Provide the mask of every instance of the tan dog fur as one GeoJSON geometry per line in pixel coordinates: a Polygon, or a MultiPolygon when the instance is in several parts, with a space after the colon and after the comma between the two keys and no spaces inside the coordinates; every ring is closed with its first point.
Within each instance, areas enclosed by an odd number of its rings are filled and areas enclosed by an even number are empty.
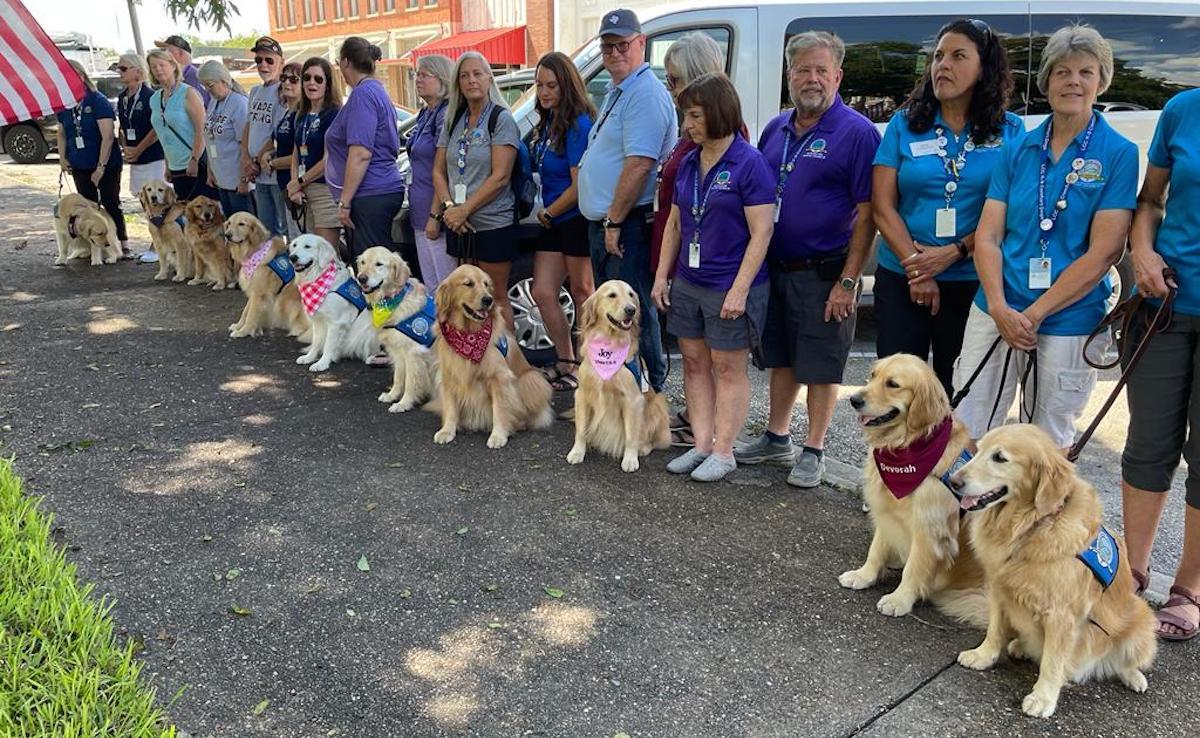
{"type": "Polygon", "coordinates": [[[225,221],[223,229],[230,255],[235,265],[238,284],[247,299],[238,321],[229,326],[231,338],[261,335],[263,328],[286,330],[289,336],[299,337],[303,342],[312,329],[302,306],[295,277],[286,286],[266,263],[278,255],[287,253],[287,241],[281,237],[270,238],[269,233],[259,219],[248,213],[238,212],[225,221]],[[242,264],[269,239],[271,245],[261,263],[249,277],[241,269],[242,264]]]}
{"type": "Polygon", "coordinates": [[[508,335],[508,329],[498,305],[492,301],[493,286],[490,278],[478,267],[464,264],[451,273],[436,291],[439,340],[435,344],[439,368],[438,399],[429,409],[440,409],[442,425],[433,438],[436,443],[445,444],[454,439],[460,426],[469,430],[490,430],[487,447],[498,448],[505,446],[510,434],[519,430],[545,428],[554,421],[550,403],[552,391],[544,376],[529,365],[515,339],[510,337],[507,359],[496,346],[500,338],[508,335]],[[462,330],[479,331],[490,316],[493,327],[490,344],[481,362],[476,364],[455,352],[441,336],[443,324],[448,323],[462,330]]]}
{"type": "Polygon", "coordinates": [[[361,254],[356,261],[357,278],[367,301],[373,305],[379,300],[396,295],[407,284],[411,290],[377,330],[377,337],[392,361],[393,373],[391,387],[377,398],[381,402],[390,403],[389,412],[405,412],[426,401],[433,392],[434,352],[394,328],[396,324],[419,312],[426,304],[427,296],[423,284],[412,278],[410,268],[401,256],[383,247],[371,247],[361,254]]]}
{"type": "MultiPolygon", "coordinates": [[[[623,367],[607,381],[598,374],[590,361],[584,358],[579,369],[579,387],[575,394],[575,443],[567,456],[568,464],[582,463],[589,445],[606,455],[621,459],[621,468],[628,473],[639,469],[639,457],[647,455],[654,449],[664,449],[670,446],[669,418],[665,397],[651,390],[643,392],[631,372],[623,367]]],[[[630,344],[627,361],[638,361],[637,329],[640,324],[640,306],[637,295],[628,284],[620,280],[611,280],[601,285],[582,305],[578,320],[581,336],[581,356],[588,357],[588,342],[597,339],[630,344]]]]}
{"type": "Polygon", "coordinates": [[[155,280],[165,280],[171,278],[170,271],[175,270],[174,281],[183,281],[192,277],[191,252],[181,226],[176,221],[184,212],[184,204],[178,202],[174,191],[164,180],[152,180],[144,184],[138,194],[139,200],[148,218],[148,226],[159,261],[155,280]],[[156,226],[149,218],[162,217],[162,226],[156,226]],[[185,270],[180,264],[186,264],[185,270]]]}
{"type": "Polygon", "coordinates": [[[90,257],[92,266],[115,263],[121,257],[121,248],[116,233],[116,228],[111,216],[96,203],[76,193],[69,193],[59,200],[55,211],[54,224],[57,246],[55,265],[65,264],[69,259],[90,257]],[[77,237],[70,236],[70,222],[74,218],[77,237]]]}
{"type": "Polygon", "coordinates": [[[185,210],[187,221],[185,232],[192,253],[193,277],[186,283],[190,285],[211,284],[213,290],[222,290],[237,283],[233,270],[233,263],[224,240],[223,225],[224,221],[219,202],[205,196],[198,196],[188,202],[185,210]]]}
{"type": "MultiPolygon", "coordinates": [[[[950,615],[981,627],[986,623],[982,571],[967,543],[967,533],[960,524],[958,501],[939,477],[949,469],[970,441],[965,427],[955,418],[950,441],[931,474],[912,493],[899,500],[886,488],[870,452],[864,467],[864,494],[875,530],[866,560],[860,568],[843,573],[838,580],[842,586],[858,590],[873,586],[887,567],[903,566],[900,586],[877,601],[877,610],[888,616],[904,616],[921,600],[929,599],[950,615]]],[[[952,412],[944,390],[928,363],[914,356],[901,354],[876,361],[865,387],[853,397],[870,449],[904,449],[927,435],[952,412]],[[866,424],[895,410],[894,419],[872,426],[866,424]]]]}
{"type": "Polygon", "coordinates": [[[1087,566],[1075,557],[1092,543],[1102,523],[1102,507],[1094,489],[1080,477],[1046,433],[1031,425],[1009,425],[991,431],[980,440],[978,454],[951,479],[964,497],[962,505],[986,505],[982,510],[968,513],[971,544],[988,577],[989,619],[986,637],[979,647],[959,653],[958,663],[979,671],[991,668],[1006,649],[1010,656],[1030,658],[1040,663],[1039,677],[1021,707],[1030,716],[1048,717],[1054,714],[1063,684],[1115,676],[1131,690],[1142,693],[1148,686],[1142,670],[1148,668],[1156,655],[1156,619],[1145,601],[1136,595],[1124,540],[1114,534],[1119,550],[1118,570],[1111,585],[1104,590],[1087,566]]]}

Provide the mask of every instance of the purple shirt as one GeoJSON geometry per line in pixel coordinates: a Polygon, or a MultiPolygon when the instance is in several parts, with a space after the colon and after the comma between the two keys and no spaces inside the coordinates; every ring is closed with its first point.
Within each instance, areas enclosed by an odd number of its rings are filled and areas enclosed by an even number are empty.
{"type": "Polygon", "coordinates": [[[761,134],[759,144],[771,171],[773,199],[781,178],[785,176],[780,211],[767,256],[771,261],[792,261],[844,251],[848,245],[857,217],[857,206],[871,200],[872,162],[881,137],[869,119],[845,105],[836,95],[834,103],[808,132],[797,139],[794,124],[795,110],[786,111],[770,121],[761,134]],[[787,147],[787,161],[783,163],[785,142],[787,147]],[[786,168],[789,163],[793,166],[789,173],[786,168]]]}
{"type": "Polygon", "coordinates": [[[420,112],[416,123],[407,145],[411,176],[411,183],[408,190],[410,219],[414,231],[420,231],[424,229],[430,214],[434,197],[433,168],[437,147],[437,142],[444,126],[447,105],[444,100],[435,109],[423,108],[420,112]]]}
{"type": "Polygon", "coordinates": [[[206,109],[211,99],[211,95],[198,79],[198,65],[192,63],[184,67],[182,73],[182,77],[184,82],[198,91],[206,109]]]}
{"type": "MultiPolygon", "coordinates": [[[[676,276],[700,287],[724,291],[731,287],[741,266],[750,238],[750,234],[744,211],[744,207],[774,204],[775,179],[762,154],[740,136],[734,136],[733,142],[719,161],[701,178],[699,174],[701,148],[689,152],[680,164],[675,183],[674,203],[680,210],[680,246],[676,276]],[[698,200],[703,206],[699,228],[700,268],[689,267],[690,244],[697,234],[697,220],[693,213],[693,206],[698,200]]],[[[754,280],[755,285],[767,279],[765,264],[754,280]]]]}
{"type": "Polygon", "coordinates": [[[371,151],[371,159],[354,197],[403,192],[404,184],[396,162],[399,150],[399,141],[393,106],[381,82],[373,78],[364,78],[353,90],[325,135],[326,160],[325,177],[335,201],[341,197],[348,151],[351,145],[363,146],[371,151]]]}

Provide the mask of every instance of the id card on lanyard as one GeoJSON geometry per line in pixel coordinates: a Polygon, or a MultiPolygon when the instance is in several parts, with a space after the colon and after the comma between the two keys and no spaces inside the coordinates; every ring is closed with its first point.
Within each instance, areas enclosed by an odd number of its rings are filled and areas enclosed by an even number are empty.
{"type": "Polygon", "coordinates": [[[970,136],[969,125],[961,134],[955,134],[956,145],[962,135],[967,137],[953,160],[949,158],[946,150],[949,140],[945,134],[945,129],[940,125],[935,127],[936,152],[942,162],[944,173],[947,178],[944,184],[945,207],[935,211],[935,238],[953,238],[957,236],[957,212],[952,201],[958,188],[962,173],[967,164],[967,155],[975,149],[975,145],[970,136]]]}
{"type": "Polygon", "coordinates": [[[707,209],[707,203],[716,183],[729,173],[726,169],[716,171],[704,194],[703,201],[700,197],[700,181],[701,177],[699,157],[697,157],[697,164],[693,179],[693,198],[691,210],[694,221],[694,231],[688,252],[688,266],[692,269],[700,269],[701,261],[701,238],[702,222],[707,209]]]}
{"type": "Polygon", "coordinates": [[[307,143],[314,127],[319,126],[319,116],[315,113],[310,112],[306,115],[301,128],[297,149],[298,153],[297,169],[298,177],[303,178],[307,172],[308,145],[307,143]]]}
{"type": "Polygon", "coordinates": [[[1040,257],[1030,257],[1029,262],[1029,289],[1050,289],[1052,282],[1052,259],[1047,256],[1048,240],[1057,223],[1060,214],[1068,208],[1068,194],[1070,189],[1080,178],[1080,173],[1086,162],[1086,156],[1095,128],[1097,117],[1093,112],[1076,156],[1070,163],[1070,172],[1065,175],[1063,187],[1049,215],[1047,215],[1045,199],[1053,124],[1053,119],[1047,121],[1041,151],[1038,186],[1038,225],[1041,235],[1039,243],[1041,251],[1040,257]]]}
{"type": "Polygon", "coordinates": [[[792,122],[789,121],[784,130],[784,144],[778,174],[778,180],[776,188],[776,199],[774,215],[774,222],[779,224],[782,205],[783,194],[787,182],[795,168],[795,164],[807,145],[816,133],[815,127],[807,132],[797,147],[789,161],[788,156],[790,145],[793,138],[792,122]]]}
{"type": "Polygon", "coordinates": [[[82,101],[72,109],[72,114],[75,131],[74,144],[74,148],[78,151],[83,151],[86,145],[82,132],[82,109],[84,102],[82,101]]]}
{"type": "Polygon", "coordinates": [[[455,204],[462,205],[467,201],[468,194],[467,185],[465,181],[465,173],[472,135],[475,131],[480,131],[480,127],[489,114],[492,106],[491,101],[482,111],[475,126],[471,126],[469,110],[464,116],[464,128],[458,139],[457,159],[456,163],[460,181],[453,186],[453,199],[455,204]]]}

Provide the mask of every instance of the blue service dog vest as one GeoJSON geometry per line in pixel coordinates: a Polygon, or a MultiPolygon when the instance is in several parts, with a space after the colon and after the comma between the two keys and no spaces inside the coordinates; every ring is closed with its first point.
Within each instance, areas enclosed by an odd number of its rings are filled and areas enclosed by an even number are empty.
{"type": "Polygon", "coordinates": [[[281,254],[268,261],[267,265],[276,275],[280,279],[282,283],[279,289],[280,293],[295,277],[295,270],[287,254],[281,254]]]}
{"type": "Polygon", "coordinates": [[[1103,587],[1107,589],[1115,578],[1119,565],[1119,548],[1114,536],[1102,525],[1096,537],[1083,552],[1077,554],[1077,558],[1086,565],[1103,587]]]}
{"type": "Polygon", "coordinates": [[[436,337],[433,330],[436,319],[436,305],[433,297],[427,296],[426,302],[421,310],[393,326],[395,329],[419,344],[427,348],[432,346],[436,337]]]}
{"type": "Polygon", "coordinates": [[[335,289],[335,293],[342,297],[356,307],[359,313],[368,308],[368,304],[359,285],[355,279],[349,278],[335,289]]]}

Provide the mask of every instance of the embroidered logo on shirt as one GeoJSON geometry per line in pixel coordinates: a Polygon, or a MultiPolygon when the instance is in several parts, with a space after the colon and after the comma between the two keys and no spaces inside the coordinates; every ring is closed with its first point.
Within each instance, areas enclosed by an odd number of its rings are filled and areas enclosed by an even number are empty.
{"type": "Polygon", "coordinates": [[[1096,159],[1087,159],[1084,163],[1083,167],[1079,170],[1079,177],[1081,181],[1088,183],[1100,182],[1104,181],[1102,163],[1096,159]]]}
{"type": "Polygon", "coordinates": [[[826,159],[827,141],[822,138],[815,138],[808,146],[803,155],[806,158],[811,158],[826,159]]]}

